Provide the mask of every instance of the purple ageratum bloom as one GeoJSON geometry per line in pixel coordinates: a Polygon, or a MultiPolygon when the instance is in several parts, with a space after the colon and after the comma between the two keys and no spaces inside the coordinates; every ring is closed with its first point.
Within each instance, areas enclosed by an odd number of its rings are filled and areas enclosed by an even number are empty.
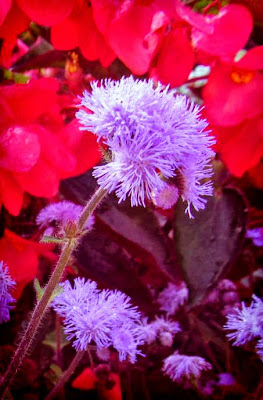
{"type": "Polygon", "coordinates": [[[94,176],[98,179],[98,183],[109,192],[115,192],[120,201],[125,200],[127,196],[131,197],[131,205],[145,205],[146,199],[151,199],[164,190],[166,186],[165,180],[177,175],[182,177],[183,183],[180,188],[182,199],[188,202],[187,211],[191,217],[190,204],[197,210],[204,208],[206,202],[202,195],[212,195],[211,181],[207,180],[213,174],[209,165],[211,158],[214,154],[210,147],[214,142],[206,130],[207,122],[200,117],[200,108],[183,96],[159,84],[155,88],[153,81],[139,80],[129,77],[117,81],[105,80],[102,84],[92,83],[92,93],[84,92],[81,104],[90,110],[90,114],[81,109],[76,115],[85,129],[94,132],[100,141],[108,146],[112,160],[106,165],[95,167],[94,176]],[[206,183],[201,182],[206,178],[206,183]]]}
{"type": "Polygon", "coordinates": [[[260,339],[257,344],[256,347],[258,355],[260,356],[262,361],[263,361],[263,339],[260,339]]]}
{"type": "Polygon", "coordinates": [[[78,350],[85,350],[90,342],[94,341],[98,348],[106,348],[112,345],[119,353],[120,360],[124,360],[128,355],[133,363],[136,359],[136,355],[141,353],[136,347],[143,342],[143,337],[138,328],[140,316],[141,316],[136,307],[131,307],[130,298],[120,291],[98,290],[95,282],[89,281],[86,282],[83,278],[78,278],[74,280],[73,288],[68,281],[62,284],[63,292],[56,297],[53,301],[53,307],[58,313],[65,318],[64,323],[65,329],[68,339],[74,339],[73,346],[78,350]]]}
{"type": "Polygon", "coordinates": [[[190,379],[193,377],[198,378],[202,371],[208,370],[212,368],[211,364],[206,361],[202,357],[196,356],[181,355],[176,351],[175,353],[165,359],[163,369],[164,373],[169,376],[174,381],[180,382],[184,379],[190,379]]]}
{"type": "Polygon", "coordinates": [[[247,230],[246,237],[251,239],[252,240],[254,245],[259,247],[263,246],[263,228],[253,228],[255,229],[247,230]]]}
{"type": "Polygon", "coordinates": [[[159,339],[162,344],[166,346],[172,345],[174,335],[181,331],[181,328],[178,322],[162,316],[160,317],[156,317],[152,322],[148,323],[147,319],[143,319],[140,327],[140,331],[145,338],[145,341],[150,344],[159,339]]]}
{"type": "Polygon", "coordinates": [[[254,295],[251,305],[247,307],[243,302],[240,309],[235,309],[234,311],[227,315],[227,322],[224,327],[227,330],[233,331],[227,334],[228,338],[234,341],[233,344],[239,346],[244,344],[256,337],[263,337],[263,301],[254,295]]]}
{"type": "Polygon", "coordinates": [[[172,315],[176,314],[177,310],[188,300],[189,292],[188,288],[184,282],[180,282],[180,283],[176,285],[172,283],[168,283],[167,287],[159,294],[157,300],[161,307],[160,308],[161,310],[166,311],[168,315],[172,315]]]}
{"type": "MultiPolygon", "coordinates": [[[[78,219],[84,207],[75,204],[69,201],[64,200],[60,202],[50,204],[41,210],[36,219],[36,223],[42,228],[47,228],[47,233],[54,233],[54,229],[52,228],[52,224],[56,224],[64,226],[70,222],[77,222],[78,219]]],[[[94,223],[94,216],[91,216],[87,222],[85,229],[91,229],[94,223]]]]}
{"type": "Polygon", "coordinates": [[[9,303],[14,303],[15,299],[11,296],[10,292],[15,288],[16,282],[11,279],[8,268],[1,260],[0,265],[0,323],[9,321],[10,317],[10,310],[14,307],[9,303]]]}

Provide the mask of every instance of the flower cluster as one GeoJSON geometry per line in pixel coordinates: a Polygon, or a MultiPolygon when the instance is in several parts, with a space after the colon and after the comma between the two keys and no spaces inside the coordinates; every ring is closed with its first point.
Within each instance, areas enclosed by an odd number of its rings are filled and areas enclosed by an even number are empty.
{"type": "Polygon", "coordinates": [[[131,196],[131,206],[145,205],[146,199],[152,199],[167,186],[166,179],[177,177],[181,198],[188,203],[187,210],[191,218],[191,205],[197,210],[204,209],[206,201],[203,197],[213,194],[210,179],[212,172],[209,162],[214,153],[210,147],[214,142],[206,130],[207,122],[200,117],[200,109],[186,98],[159,84],[155,88],[153,81],[135,80],[132,76],[118,81],[106,80],[100,84],[92,83],[92,93],[84,92],[81,104],[90,111],[79,110],[76,115],[85,129],[91,131],[96,134],[100,142],[107,145],[110,153],[111,161],[105,165],[96,167],[93,174],[97,179],[99,184],[109,192],[115,192],[120,202],[131,196]]]}
{"type": "MultiPolygon", "coordinates": [[[[50,204],[41,210],[36,219],[36,223],[38,224],[40,228],[46,228],[45,234],[54,234],[55,230],[55,227],[53,227],[53,224],[60,226],[61,228],[65,227],[67,223],[73,222],[77,222],[78,219],[84,207],[65,200],[57,203],[50,204]]],[[[91,216],[87,222],[85,228],[89,230],[91,229],[94,223],[94,216],[91,216]]]]}
{"type": "Polygon", "coordinates": [[[257,347],[259,355],[262,356],[262,350],[263,328],[263,301],[259,298],[253,294],[253,300],[250,306],[247,307],[243,302],[241,308],[242,309],[235,309],[235,311],[231,313],[227,316],[227,322],[224,327],[226,330],[230,330],[231,332],[227,334],[228,338],[233,341],[234,345],[238,346],[242,345],[255,338],[260,338],[257,347]]]}
{"type": "Polygon", "coordinates": [[[172,346],[173,342],[174,335],[181,331],[179,323],[168,318],[160,317],[156,317],[152,322],[148,323],[146,318],[143,320],[141,325],[140,330],[145,338],[145,341],[149,344],[153,343],[154,341],[159,340],[161,344],[168,347],[172,346]]]}
{"type": "Polygon", "coordinates": [[[137,355],[142,353],[136,348],[144,342],[143,335],[139,328],[140,313],[130,304],[130,298],[120,291],[101,290],[97,289],[97,284],[89,280],[87,281],[83,278],[75,278],[73,288],[68,280],[62,284],[63,292],[56,297],[53,302],[53,306],[57,313],[66,319],[64,320],[65,332],[69,339],[74,339],[73,345],[78,350],[85,350],[90,342],[94,341],[98,348],[107,348],[112,345],[119,353],[119,360],[124,360],[128,357],[131,362],[135,362],[137,355]]]}
{"type": "Polygon", "coordinates": [[[16,283],[16,282],[12,280],[9,274],[9,271],[7,266],[5,266],[2,260],[0,263],[0,323],[5,322],[7,322],[10,318],[10,309],[14,308],[13,307],[10,303],[16,302],[15,301],[15,300],[10,293],[14,288],[16,283]]]}
{"type": "Polygon", "coordinates": [[[181,355],[176,351],[175,353],[165,359],[163,369],[166,375],[169,375],[172,380],[179,382],[184,379],[190,379],[193,377],[198,378],[202,371],[208,370],[212,368],[211,364],[206,361],[201,357],[195,356],[181,355]]]}

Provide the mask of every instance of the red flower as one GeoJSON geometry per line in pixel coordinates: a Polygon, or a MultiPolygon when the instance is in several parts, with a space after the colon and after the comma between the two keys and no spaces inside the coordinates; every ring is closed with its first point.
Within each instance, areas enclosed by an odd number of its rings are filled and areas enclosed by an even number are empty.
{"type": "Polygon", "coordinates": [[[17,283],[14,295],[17,299],[20,296],[25,286],[36,277],[39,263],[39,257],[45,257],[54,262],[58,258],[52,251],[52,246],[44,244],[40,244],[29,240],[24,239],[5,228],[4,235],[0,240],[0,258],[8,265],[11,276],[17,283]]]}
{"type": "Polygon", "coordinates": [[[76,123],[70,125],[71,133],[65,126],[61,113],[60,97],[57,93],[60,84],[54,79],[45,79],[33,80],[25,85],[16,85],[0,87],[0,109],[1,113],[0,124],[0,202],[4,204],[8,211],[14,215],[18,215],[23,204],[23,195],[25,191],[35,196],[44,197],[51,197],[57,194],[60,180],[69,177],[77,175],[94,166],[100,158],[98,147],[92,134],[81,133],[76,123]],[[62,136],[66,129],[66,137],[62,136]]]}
{"type": "Polygon", "coordinates": [[[170,84],[171,87],[175,87],[184,83],[187,79],[194,66],[195,59],[194,50],[188,37],[187,31],[187,27],[178,27],[173,30],[164,37],[162,44],[158,53],[157,60],[155,67],[151,69],[150,76],[155,79],[160,81],[164,84],[170,84]]]}
{"type": "Polygon", "coordinates": [[[232,59],[238,51],[244,47],[248,40],[253,28],[253,20],[250,11],[242,5],[238,4],[233,4],[222,7],[216,15],[204,15],[196,13],[190,8],[178,1],[176,9],[181,18],[189,23],[192,27],[192,38],[193,44],[196,50],[202,51],[210,55],[220,57],[224,59],[232,59]]]}
{"type": "Polygon", "coordinates": [[[96,24],[101,32],[108,41],[111,47],[119,58],[135,74],[141,75],[147,72],[165,33],[165,29],[171,17],[172,7],[169,7],[170,2],[150,1],[145,6],[144,1],[129,1],[122,3],[117,3],[110,1],[96,0],[92,0],[93,13],[96,24]]]}
{"type": "Polygon", "coordinates": [[[71,13],[74,4],[74,0],[46,0],[43,3],[43,0],[16,0],[20,8],[22,9],[24,13],[28,15],[31,20],[41,25],[47,26],[51,26],[55,25],[59,23],[71,13]]]}
{"type": "Polygon", "coordinates": [[[263,155],[263,75],[261,71],[263,68],[263,46],[258,46],[248,51],[238,62],[226,63],[221,62],[213,69],[203,93],[205,105],[205,112],[208,119],[214,126],[214,132],[218,141],[217,148],[230,171],[237,176],[242,176],[245,171],[257,165],[263,155]]]}
{"type": "Polygon", "coordinates": [[[212,72],[204,89],[203,94],[206,110],[206,115],[213,124],[226,126],[239,124],[246,119],[255,117],[263,111],[263,105],[262,101],[263,95],[263,75],[260,71],[263,67],[263,46],[258,46],[248,51],[238,62],[218,63],[212,72]]]}
{"type": "Polygon", "coordinates": [[[93,61],[98,59],[101,61],[102,65],[106,67],[110,65],[116,57],[115,53],[108,44],[102,35],[98,30],[95,24],[91,7],[89,7],[86,1],[80,0],[76,0],[74,6],[73,10],[69,16],[51,29],[51,40],[55,48],[62,50],[69,50],[78,47],[80,48],[83,54],[88,60],[93,61]]]}
{"type": "Polygon", "coordinates": [[[12,1],[12,5],[10,0],[5,0],[0,2],[0,37],[3,41],[0,58],[0,64],[7,68],[10,66],[11,59],[12,53],[17,41],[17,36],[21,33],[26,30],[28,26],[30,21],[26,14],[19,8],[14,0],[12,1]]]}

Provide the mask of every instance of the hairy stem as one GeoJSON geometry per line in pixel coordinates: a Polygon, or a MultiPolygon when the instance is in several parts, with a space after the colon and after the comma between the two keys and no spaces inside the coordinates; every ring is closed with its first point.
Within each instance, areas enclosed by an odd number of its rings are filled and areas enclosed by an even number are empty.
{"type": "Polygon", "coordinates": [[[45,399],[46,400],[50,400],[54,398],[58,393],[60,390],[69,379],[74,372],[79,363],[83,357],[85,353],[85,351],[78,351],[75,356],[68,368],[62,375],[56,384],[53,389],[45,399]]]}
{"type": "Polygon", "coordinates": [[[99,187],[90,199],[87,204],[84,208],[79,218],[78,225],[79,230],[82,231],[84,228],[87,221],[92,213],[99,204],[107,194],[107,191],[101,187],[99,187]]]}
{"type": "Polygon", "coordinates": [[[38,302],[32,314],[31,319],[28,325],[20,343],[8,368],[4,376],[0,389],[0,400],[12,381],[20,365],[23,361],[34,338],[37,333],[42,320],[48,308],[50,299],[60,280],[73,251],[76,247],[78,243],[76,238],[80,238],[79,233],[84,231],[85,226],[88,219],[94,210],[106,195],[107,192],[103,189],[99,187],[84,208],[79,218],[75,231],[75,238],[73,234],[72,237],[67,239],[64,244],[57,264],[46,287],[42,297],[38,302]]]}

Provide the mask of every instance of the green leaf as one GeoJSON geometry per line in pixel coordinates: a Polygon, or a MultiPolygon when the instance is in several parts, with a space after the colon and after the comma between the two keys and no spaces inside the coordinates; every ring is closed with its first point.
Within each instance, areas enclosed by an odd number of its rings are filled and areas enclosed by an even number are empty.
{"type": "Polygon", "coordinates": [[[41,288],[40,284],[38,279],[34,279],[34,287],[36,294],[37,299],[38,301],[42,298],[44,291],[45,290],[41,288]]]}
{"type": "MultiPolygon", "coordinates": [[[[48,346],[52,348],[55,351],[57,348],[57,337],[56,332],[55,330],[46,335],[46,336],[43,342],[43,344],[48,346]]],[[[62,328],[61,330],[61,340],[60,347],[61,349],[70,343],[68,341],[64,332],[62,328]]]]}
{"type": "Polygon", "coordinates": [[[205,209],[194,213],[195,218],[191,220],[185,212],[185,204],[179,202],[176,208],[175,213],[174,233],[175,245],[183,274],[190,291],[190,305],[197,305],[202,299],[209,289],[211,289],[227,272],[231,263],[235,258],[239,250],[244,238],[246,223],[246,205],[244,200],[240,193],[234,189],[230,188],[226,188],[209,198],[205,209]]]}

